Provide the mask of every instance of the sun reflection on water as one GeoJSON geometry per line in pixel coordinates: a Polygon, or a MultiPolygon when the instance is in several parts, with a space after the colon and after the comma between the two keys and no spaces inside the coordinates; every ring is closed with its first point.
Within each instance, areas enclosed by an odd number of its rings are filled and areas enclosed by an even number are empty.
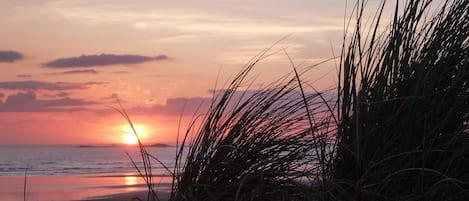
{"type": "Polygon", "coordinates": [[[125,185],[131,186],[132,185],[136,185],[137,183],[137,178],[136,176],[132,176],[128,175],[130,176],[125,176],[125,185]]]}

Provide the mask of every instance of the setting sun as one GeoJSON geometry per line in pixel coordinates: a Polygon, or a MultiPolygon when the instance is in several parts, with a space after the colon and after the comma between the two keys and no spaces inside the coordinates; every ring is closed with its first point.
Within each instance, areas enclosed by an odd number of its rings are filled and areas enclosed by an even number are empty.
{"type": "Polygon", "coordinates": [[[144,140],[147,136],[148,129],[146,126],[142,125],[138,124],[140,125],[134,125],[134,129],[129,125],[122,125],[121,127],[122,139],[121,137],[123,143],[129,145],[135,145],[137,144],[139,139],[142,140],[144,140]],[[137,133],[135,135],[134,131],[135,132],[137,133]],[[138,139],[137,137],[138,135],[138,139]]]}
{"type": "Polygon", "coordinates": [[[124,143],[130,145],[134,145],[138,143],[138,140],[135,134],[131,133],[128,133],[130,134],[125,135],[123,141],[124,139],[124,143]]]}

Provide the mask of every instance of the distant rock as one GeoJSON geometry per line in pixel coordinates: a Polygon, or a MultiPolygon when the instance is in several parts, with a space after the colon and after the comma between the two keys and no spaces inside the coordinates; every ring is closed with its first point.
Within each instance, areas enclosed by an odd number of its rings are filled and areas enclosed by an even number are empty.
{"type": "MultiPolygon", "coordinates": [[[[105,148],[122,147],[138,147],[138,145],[134,145],[118,144],[111,144],[109,145],[79,145],[78,148],[105,148]]],[[[153,144],[143,145],[146,147],[172,147],[174,146],[162,143],[157,143],[153,144]]]]}
{"type": "Polygon", "coordinates": [[[152,147],[172,147],[172,146],[167,144],[161,143],[154,143],[156,144],[147,145],[145,146],[152,147]]]}

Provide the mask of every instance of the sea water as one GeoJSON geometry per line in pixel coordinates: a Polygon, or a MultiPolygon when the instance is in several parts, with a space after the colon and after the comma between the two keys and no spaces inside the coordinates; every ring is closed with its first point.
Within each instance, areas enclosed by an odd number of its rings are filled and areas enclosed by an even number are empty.
{"type": "MultiPolygon", "coordinates": [[[[145,181],[139,174],[136,167],[143,168],[139,147],[112,146],[105,147],[101,146],[86,147],[74,146],[0,146],[0,200],[17,201],[27,200],[46,201],[82,200],[112,196],[117,194],[137,192],[145,192],[147,188],[145,181]]],[[[170,192],[172,178],[171,174],[156,160],[151,159],[152,175],[154,187],[158,192],[170,192]]],[[[173,170],[177,147],[146,147],[147,152],[158,159],[169,168],[173,170]]]]}
{"type": "MultiPolygon", "coordinates": [[[[137,172],[135,164],[139,167],[143,167],[140,151],[138,147],[91,147],[69,146],[0,146],[0,177],[5,176],[23,176],[26,174],[32,176],[70,175],[91,174],[115,174],[137,172]]],[[[174,167],[176,152],[176,147],[146,147],[148,153],[156,157],[170,169],[174,167]]],[[[160,163],[152,159],[151,163],[153,175],[169,175],[168,171],[164,169],[160,163]]]]}

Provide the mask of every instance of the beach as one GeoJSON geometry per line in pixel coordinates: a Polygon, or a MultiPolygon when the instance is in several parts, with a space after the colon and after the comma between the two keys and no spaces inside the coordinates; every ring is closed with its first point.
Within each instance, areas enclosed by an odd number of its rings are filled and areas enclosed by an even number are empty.
{"type": "MultiPolygon", "coordinates": [[[[136,197],[146,200],[146,188],[143,179],[134,174],[91,174],[89,175],[77,175],[55,176],[30,176],[26,178],[26,200],[35,201],[68,201],[89,200],[98,201],[115,200],[131,200],[136,197]]],[[[0,200],[17,201],[24,201],[24,177],[16,176],[10,176],[8,177],[0,177],[0,200]]],[[[155,177],[154,179],[158,193],[163,199],[168,197],[171,177],[155,177]]]]}
{"type": "MultiPolygon", "coordinates": [[[[133,192],[116,194],[113,194],[101,196],[91,197],[87,199],[83,200],[79,200],[82,201],[132,201],[137,199],[135,198],[138,198],[142,200],[147,200],[147,191],[137,191],[133,192]]],[[[165,191],[163,192],[157,192],[158,198],[162,200],[168,200],[170,196],[169,192],[165,191]]]]}
{"type": "MultiPolygon", "coordinates": [[[[139,176],[138,172],[127,155],[127,152],[134,159],[136,164],[142,169],[138,148],[112,147],[89,147],[65,146],[0,146],[0,201],[23,201],[26,194],[26,200],[33,201],[59,201],[92,200],[131,200],[136,196],[145,200],[147,188],[143,179],[139,176]],[[26,172],[26,190],[24,190],[25,176],[26,172]]],[[[157,163],[153,161],[152,166],[153,183],[156,184],[154,188],[161,194],[168,193],[172,177],[157,163]]],[[[157,157],[172,169],[175,147],[149,147],[148,151],[157,157]]]]}

